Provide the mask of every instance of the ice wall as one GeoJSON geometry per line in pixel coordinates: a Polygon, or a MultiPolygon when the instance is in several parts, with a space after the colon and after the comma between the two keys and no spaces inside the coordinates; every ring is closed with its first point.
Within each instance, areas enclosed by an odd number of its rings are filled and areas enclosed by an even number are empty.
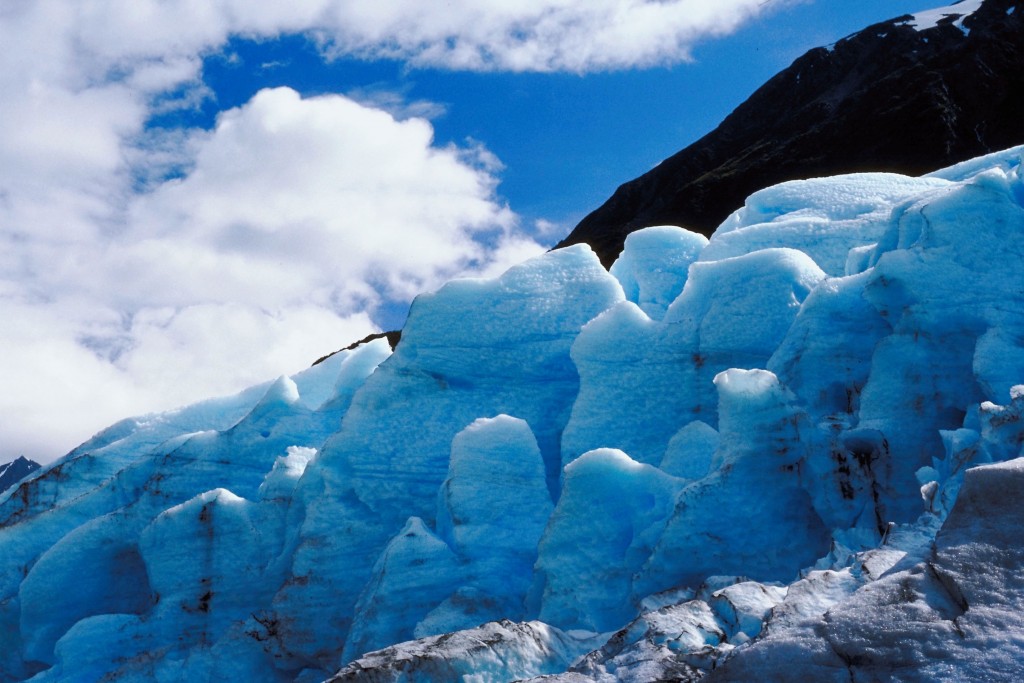
{"type": "MultiPolygon", "coordinates": [[[[958,592],[985,606],[967,633],[980,648],[983,619],[1012,630],[1015,594],[1000,599],[981,567],[1013,559],[1012,506],[985,497],[1012,497],[1024,441],[1024,279],[1024,185],[1018,148],[919,179],[872,173],[787,183],[755,193],[709,241],[669,225],[635,233],[609,274],[585,245],[559,250],[518,265],[496,280],[459,280],[418,298],[394,354],[383,340],[337,355],[304,373],[173,412],[122,421],[0,498],[0,681],[123,680],[323,680],[347,665],[337,680],[406,680],[471,675],[482,681],[563,672],[564,680],[641,680],[648,675],[702,675],[723,662],[745,675],[785,664],[764,646],[776,641],[823,665],[821,680],[830,680],[837,651],[882,676],[891,641],[862,629],[871,619],[904,623],[902,634],[948,646],[950,633],[928,625],[960,619],[958,592]],[[914,574],[942,522],[937,576],[914,574]]],[[[921,648],[905,656],[938,675],[921,648]]]]}

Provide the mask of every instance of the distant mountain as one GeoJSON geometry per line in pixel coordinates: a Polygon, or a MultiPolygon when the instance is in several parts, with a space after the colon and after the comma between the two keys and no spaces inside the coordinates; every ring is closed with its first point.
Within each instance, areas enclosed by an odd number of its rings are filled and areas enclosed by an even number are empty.
{"type": "Polygon", "coordinates": [[[39,464],[22,456],[11,462],[0,465],[0,493],[4,492],[14,484],[32,472],[40,468],[39,464]]]}
{"type": "Polygon", "coordinates": [[[907,15],[871,26],[830,46],[811,50],[765,84],[709,134],[636,179],[622,185],[606,203],[583,219],[557,247],[587,242],[608,267],[621,252],[626,235],[642,227],[670,224],[709,234],[753,192],[783,181],[861,171],[890,171],[914,176],[976,156],[1024,142],[1024,4],[1021,0],[968,0],[938,11],[907,15]]]}

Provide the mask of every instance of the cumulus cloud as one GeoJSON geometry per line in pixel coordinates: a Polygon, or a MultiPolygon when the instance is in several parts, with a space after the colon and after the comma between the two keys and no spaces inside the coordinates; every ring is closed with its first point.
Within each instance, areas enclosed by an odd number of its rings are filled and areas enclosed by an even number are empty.
{"type": "Polygon", "coordinates": [[[257,382],[300,369],[321,354],[376,329],[364,312],[343,316],[318,306],[298,305],[275,311],[239,303],[197,304],[181,308],[141,308],[130,315],[90,300],[68,297],[49,303],[19,303],[5,297],[0,300],[0,312],[6,322],[0,329],[0,374],[4,379],[5,391],[0,399],[0,430],[4,451],[45,460],[58,456],[105,426],[127,416],[182,405],[203,398],[228,394],[257,382]]]}
{"type": "Polygon", "coordinates": [[[764,0],[535,0],[451,0],[441,12],[432,4],[411,0],[383,3],[370,0],[331,3],[324,13],[325,24],[320,32],[323,42],[336,53],[402,59],[416,65],[484,71],[559,71],[582,72],[670,64],[689,60],[692,46],[702,39],[727,34],[769,7],[764,0]]]}
{"type": "Polygon", "coordinates": [[[444,109],[379,90],[304,98],[286,87],[261,92],[241,107],[221,113],[213,130],[151,130],[145,124],[156,113],[193,105],[212,95],[202,81],[202,58],[222,48],[231,36],[265,38],[302,32],[316,40],[326,56],[395,58],[413,65],[457,69],[533,71],[616,69],[686,60],[695,40],[729,31],[762,10],[762,0],[456,0],[443,4],[404,0],[297,0],[287,3],[247,0],[36,0],[0,3],[0,275],[0,379],[0,462],[22,453],[46,460],[58,455],[121,416],[165,408],[228,391],[303,367],[307,362],[377,328],[374,311],[391,310],[454,275],[492,275],[543,248],[519,230],[516,216],[496,194],[502,166],[481,142],[439,147],[428,119],[444,109]]]}
{"type": "Polygon", "coordinates": [[[45,426],[60,409],[61,430],[77,434],[78,440],[119,416],[178,404],[239,389],[258,380],[299,369],[317,357],[377,329],[367,312],[388,301],[406,301],[456,275],[490,272],[542,251],[541,246],[515,232],[516,216],[495,197],[494,159],[477,145],[436,147],[430,122],[416,118],[401,120],[337,94],[304,99],[289,88],[260,91],[248,104],[222,113],[212,131],[193,131],[179,146],[190,153],[187,173],[125,200],[115,219],[83,221],[84,231],[56,236],[28,232],[14,251],[26,267],[5,269],[4,318],[22,321],[2,335],[4,348],[16,351],[0,358],[2,376],[32,387],[33,395],[9,393],[0,400],[0,412],[19,418],[4,426],[6,443],[34,453],[56,434],[45,426]],[[89,404],[81,421],[71,406],[89,404]]]}
{"type": "MultiPolygon", "coordinates": [[[[304,99],[291,89],[279,88],[258,93],[246,106],[223,113],[211,135],[203,134],[192,169],[186,178],[168,182],[133,205],[130,221],[139,240],[125,247],[134,253],[125,261],[140,269],[131,276],[155,298],[178,296],[178,292],[161,292],[166,267],[193,269],[192,282],[215,282],[234,299],[255,295],[261,302],[345,293],[323,291],[324,277],[372,284],[380,297],[408,298],[488,258],[478,235],[512,230],[516,216],[494,200],[496,180],[490,172],[494,161],[480,148],[435,147],[430,123],[416,117],[402,121],[337,94],[304,99]],[[217,254],[216,262],[202,256],[217,254]],[[239,266],[223,268],[224,261],[239,266]]],[[[364,291],[353,291],[351,298],[365,296],[364,291]]]]}
{"type": "Polygon", "coordinates": [[[80,76],[114,64],[123,67],[127,60],[149,60],[143,73],[150,79],[173,78],[174,69],[188,69],[199,51],[221,44],[229,34],[260,36],[304,32],[315,33],[334,53],[374,58],[387,57],[424,65],[458,69],[530,71],[590,71],[675,63],[689,59],[691,46],[703,39],[728,33],[760,13],[802,0],[549,0],[451,0],[443,5],[415,0],[294,0],[288,3],[245,0],[111,0],[83,3],[66,0],[36,0],[28,10],[23,2],[5,11],[3,21],[21,28],[21,36],[32,36],[32,29],[44,25],[74,45],[79,61],[73,67],[57,58],[47,64],[53,69],[80,76]]]}

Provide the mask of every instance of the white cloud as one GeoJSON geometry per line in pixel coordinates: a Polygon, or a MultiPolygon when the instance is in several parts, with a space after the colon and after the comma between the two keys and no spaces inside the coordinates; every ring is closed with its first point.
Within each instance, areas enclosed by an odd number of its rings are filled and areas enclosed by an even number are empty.
{"type": "Polygon", "coordinates": [[[767,10],[795,1],[767,3],[762,0],[486,0],[451,0],[440,11],[437,4],[408,0],[383,3],[371,0],[329,3],[321,33],[324,42],[336,53],[402,59],[415,65],[474,70],[547,71],[581,72],[670,64],[689,60],[691,47],[700,40],[734,31],[740,24],[767,10]]]}
{"type": "Polygon", "coordinates": [[[761,10],[762,0],[454,0],[445,4],[406,0],[297,0],[287,3],[247,0],[35,0],[0,3],[0,310],[0,379],[0,462],[19,453],[51,459],[117,418],[233,390],[299,367],[373,329],[366,311],[388,309],[456,274],[493,274],[542,248],[516,231],[516,216],[495,195],[501,164],[481,143],[470,141],[461,147],[438,147],[428,119],[444,112],[432,103],[403,101],[384,90],[303,99],[287,88],[263,91],[242,107],[222,113],[213,131],[146,131],[145,122],[154,113],[193,105],[211,95],[201,80],[202,58],[222,48],[230,36],[269,37],[300,31],[315,36],[329,54],[397,58],[415,65],[460,69],[538,71],[624,68],[685,60],[694,41],[732,29],[761,10]]]}
{"type": "Polygon", "coordinates": [[[337,94],[304,99],[288,88],[261,91],[245,106],[222,113],[212,132],[194,131],[180,146],[191,153],[188,174],[126,200],[118,222],[82,220],[87,230],[53,239],[31,233],[11,252],[28,266],[5,268],[5,295],[0,300],[3,318],[22,320],[21,332],[5,335],[4,347],[16,351],[0,359],[0,373],[33,392],[0,396],[0,414],[20,416],[4,427],[5,444],[34,452],[79,421],[66,414],[88,414],[90,427],[62,446],[69,447],[117,416],[162,408],[238,389],[270,376],[299,370],[314,359],[376,329],[366,312],[384,301],[405,301],[457,274],[487,270],[542,249],[530,240],[513,234],[515,215],[495,199],[495,160],[476,144],[465,148],[434,146],[431,124],[421,119],[400,120],[337,94]],[[43,427],[50,420],[63,422],[58,434],[43,427]]]}
{"type": "Polygon", "coordinates": [[[421,118],[429,120],[434,120],[444,116],[447,112],[446,106],[427,100],[410,100],[408,96],[408,88],[396,90],[381,83],[375,86],[353,89],[346,92],[346,96],[368,107],[385,111],[401,121],[410,118],[421,118]]]}
{"type": "Polygon", "coordinates": [[[353,281],[357,299],[364,295],[361,285],[372,281],[381,297],[405,299],[487,259],[477,235],[512,230],[516,216],[494,200],[493,160],[481,150],[434,146],[432,126],[422,119],[399,120],[337,94],[304,99],[288,87],[261,91],[246,106],[222,114],[213,133],[200,135],[193,169],[185,179],[171,181],[135,203],[130,214],[133,241],[120,240],[131,279],[150,292],[148,296],[174,306],[199,294],[181,287],[169,291],[160,284],[178,272],[205,289],[215,289],[235,300],[246,298],[277,304],[307,296],[351,300],[342,282],[353,281]]]}
{"type": "Polygon", "coordinates": [[[303,369],[316,358],[376,329],[364,312],[341,316],[325,308],[301,304],[274,312],[240,303],[200,304],[179,308],[140,308],[128,319],[122,311],[101,306],[94,301],[68,297],[53,303],[19,303],[5,297],[0,302],[4,325],[0,327],[0,372],[6,389],[0,397],[0,429],[5,456],[21,453],[46,460],[64,453],[103,427],[127,416],[175,407],[204,398],[228,394],[262,380],[303,369]]]}
{"type": "Polygon", "coordinates": [[[178,405],[195,400],[195,396],[216,396],[253,383],[253,378],[271,379],[286,369],[293,372],[308,366],[315,359],[354,338],[358,339],[376,329],[366,313],[358,312],[342,317],[323,307],[298,304],[274,313],[252,306],[233,302],[221,304],[197,304],[178,309],[144,309],[135,315],[128,331],[132,343],[115,365],[131,377],[137,387],[162,387],[167,393],[165,405],[178,405]],[[181,368],[187,368],[194,379],[185,386],[181,382],[181,368]]]}

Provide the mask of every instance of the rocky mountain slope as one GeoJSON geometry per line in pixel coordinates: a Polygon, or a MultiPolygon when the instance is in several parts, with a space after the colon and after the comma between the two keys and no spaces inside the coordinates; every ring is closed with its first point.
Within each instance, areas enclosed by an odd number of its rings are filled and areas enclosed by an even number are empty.
{"type": "Polygon", "coordinates": [[[557,246],[587,242],[608,266],[621,252],[625,236],[639,228],[666,224],[681,226],[708,236],[750,193],[787,180],[862,171],[886,171],[917,175],[1024,141],[1024,4],[1017,0],[967,0],[917,22],[911,15],[873,25],[832,45],[811,50],[765,84],[710,133],[637,179],[623,184],[605,204],[590,214],[557,246]]]}

